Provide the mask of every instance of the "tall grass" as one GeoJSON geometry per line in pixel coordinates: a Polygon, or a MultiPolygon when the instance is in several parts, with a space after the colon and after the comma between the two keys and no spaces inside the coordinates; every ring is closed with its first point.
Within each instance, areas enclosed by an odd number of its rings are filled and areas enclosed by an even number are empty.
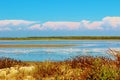
{"type": "MultiPolygon", "coordinates": [[[[19,60],[12,59],[10,58],[3,57],[1,58],[0,59],[0,69],[4,68],[8,68],[18,65],[23,65],[23,62],[19,60]]],[[[25,63],[24,64],[25,66],[25,63]]]]}
{"type": "MultiPolygon", "coordinates": [[[[83,56],[78,56],[74,58],[59,62],[48,61],[42,62],[34,62],[30,63],[29,61],[29,66],[24,67],[22,66],[18,68],[14,68],[18,70],[17,76],[13,76],[15,77],[15,80],[22,80],[26,79],[29,80],[29,78],[31,78],[30,80],[120,80],[120,56],[119,51],[114,51],[116,50],[109,49],[108,51],[111,56],[112,54],[115,58],[114,60],[109,58],[101,57],[83,56]]],[[[16,64],[20,64],[21,62],[15,60],[9,59],[7,59],[7,63],[6,60],[5,58],[2,62],[5,62],[3,63],[8,64],[10,63],[8,62],[12,60],[13,62],[9,62],[12,63],[11,66],[13,66],[16,64]]],[[[1,67],[1,68],[10,67],[10,66],[3,66],[5,67],[1,67]]],[[[4,80],[7,78],[3,77],[4,80]]],[[[1,59],[0,61],[1,63],[1,59]]]]}
{"type": "Polygon", "coordinates": [[[109,54],[113,55],[115,58],[115,60],[108,58],[104,57],[100,57],[84,56],[78,56],[72,59],[67,60],[62,62],[45,62],[40,65],[37,65],[37,70],[35,74],[35,77],[38,79],[49,79],[47,78],[55,80],[59,79],[57,80],[120,80],[120,57],[119,52],[110,49],[109,52],[109,54]],[[116,55],[111,54],[115,51],[116,55]],[[112,53],[111,52],[112,50],[112,53]]]}

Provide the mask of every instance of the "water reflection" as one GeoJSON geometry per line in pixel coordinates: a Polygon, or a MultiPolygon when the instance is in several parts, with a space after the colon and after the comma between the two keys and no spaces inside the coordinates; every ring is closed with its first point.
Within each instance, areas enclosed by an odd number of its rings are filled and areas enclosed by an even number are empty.
{"type": "Polygon", "coordinates": [[[80,55],[83,56],[97,56],[112,57],[111,55],[107,54],[106,54],[108,49],[111,48],[115,49],[120,50],[120,41],[54,41],[56,42],[52,41],[36,41],[38,42],[32,41],[27,41],[23,42],[25,41],[17,42],[19,41],[12,42],[14,41],[10,42],[12,41],[5,42],[0,41],[0,43],[9,44],[7,43],[12,44],[18,44],[22,43],[20,44],[26,43],[26,44],[30,43],[29,44],[33,43],[38,44],[38,43],[41,44],[46,44],[44,43],[53,44],[57,44],[55,43],[63,44],[67,43],[67,44],[71,43],[76,44],[80,44],[76,46],[63,47],[51,48],[0,48],[0,57],[8,57],[17,59],[25,61],[38,61],[51,60],[60,61],[76,56],[80,55]]]}

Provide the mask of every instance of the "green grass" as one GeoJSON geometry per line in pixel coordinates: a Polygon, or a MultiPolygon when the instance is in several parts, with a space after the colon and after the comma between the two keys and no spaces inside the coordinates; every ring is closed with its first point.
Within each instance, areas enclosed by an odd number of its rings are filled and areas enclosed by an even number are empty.
{"type": "Polygon", "coordinates": [[[18,37],[14,38],[0,38],[0,40],[120,40],[120,36],[52,36],[50,37],[26,37],[16,38],[18,37]]]}
{"type": "Polygon", "coordinates": [[[120,80],[120,53],[119,51],[115,51],[110,49],[109,52],[109,54],[114,56],[115,58],[115,60],[109,59],[110,58],[101,57],[83,56],[78,56],[74,58],[63,61],[55,62],[51,61],[37,62],[25,62],[17,61],[12,59],[8,59],[6,63],[6,61],[5,59],[1,62],[3,62],[7,65],[2,65],[2,68],[0,72],[0,80],[11,80],[11,79],[8,78],[12,76],[12,80],[115,80],[120,80]],[[10,64],[9,61],[14,61],[10,64]],[[13,62],[17,62],[17,64],[12,64],[14,63],[13,62]],[[14,65],[16,65],[19,64],[17,67],[14,65]],[[22,65],[22,64],[26,64],[27,65],[22,65]],[[6,74],[5,72],[6,70],[6,74]],[[9,65],[11,66],[8,66],[9,65]]]}

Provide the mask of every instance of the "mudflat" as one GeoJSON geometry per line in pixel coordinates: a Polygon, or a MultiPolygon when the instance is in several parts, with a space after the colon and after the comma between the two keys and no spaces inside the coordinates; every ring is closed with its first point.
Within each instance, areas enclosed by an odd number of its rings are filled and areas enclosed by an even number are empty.
{"type": "Polygon", "coordinates": [[[76,44],[0,44],[0,48],[33,48],[38,47],[36,48],[41,47],[41,48],[44,47],[63,47],[72,46],[76,46],[76,44]]]}

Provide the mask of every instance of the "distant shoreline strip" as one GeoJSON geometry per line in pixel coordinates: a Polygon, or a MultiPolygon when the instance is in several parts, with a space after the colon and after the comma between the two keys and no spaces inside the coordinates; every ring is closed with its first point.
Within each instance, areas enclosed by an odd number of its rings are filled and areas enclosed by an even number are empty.
{"type": "Polygon", "coordinates": [[[0,44],[0,48],[40,48],[38,47],[42,48],[43,46],[43,48],[46,47],[63,47],[72,46],[76,46],[76,44],[0,44]]]}
{"type": "Polygon", "coordinates": [[[13,37],[15,38],[7,37],[0,37],[0,40],[50,40],[48,41],[53,40],[120,40],[120,36],[53,36],[47,37],[43,37],[39,36],[41,37],[15,37],[17,38],[13,37]]]}

